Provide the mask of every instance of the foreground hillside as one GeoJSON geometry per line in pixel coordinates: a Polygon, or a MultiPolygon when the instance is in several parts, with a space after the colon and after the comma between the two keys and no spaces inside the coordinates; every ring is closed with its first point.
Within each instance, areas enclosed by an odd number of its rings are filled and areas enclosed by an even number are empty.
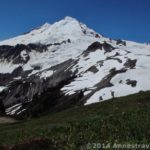
{"type": "Polygon", "coordinates": [[[11,124],[0,124],[0,145],[4,145],[5,149],[16,150],[53,150],[57,149],[62,150],[72,150],[93,149],[85,146],[88,143],[102,143],[106,144],[121,143],[130,143],[145,144],[150,142],[150,118],[149,120],[150,112],[150,91],[146,92],[140,92],[140,93],[124,97],[116,98],[106,101],[100,103],[96,103],[91,105],[79,107],[77,106],[71,109],[68,109],[62,112],[47,115],[40,118],[30,120],[22,121],[11,124]],[[9,149],[7,145],[11,145],[9,149]],[[13,146],[14,143],[17,146],[13,146]]]}

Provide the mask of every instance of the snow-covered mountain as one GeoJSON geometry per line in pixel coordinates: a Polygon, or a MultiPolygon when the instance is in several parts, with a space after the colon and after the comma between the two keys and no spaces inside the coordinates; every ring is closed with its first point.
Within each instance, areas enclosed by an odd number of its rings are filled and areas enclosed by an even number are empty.
{"type": "Polygon", "coordinates": [[[143,91],[150,90],[150,45],[137,43],[129,41],[118,40],[114,40],[104,37],[77,20],[71,17],[67,17],[62,20],[51,25],[47,23],[40,27],[20,36],[0,42],[0,99],[4,104],[6,108],[6,113],[12,115],[16,115],[33,113],[36,114],[46,109],[50,111],[58,110],[66,108],[76,104],[85,105],[109,99],[115,97],[122,96],[143,91]]]}

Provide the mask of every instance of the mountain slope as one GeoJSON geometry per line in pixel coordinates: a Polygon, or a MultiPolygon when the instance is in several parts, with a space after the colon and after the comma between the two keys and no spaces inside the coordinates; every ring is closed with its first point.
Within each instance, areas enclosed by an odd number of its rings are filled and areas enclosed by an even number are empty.
{"type": "Polygon", "coordinates": [[[75,19],[67,16],[66,18],[51,25],[46,23],[46,24],[25,34],[5,41],[0,41],[0,64],[1,68],[0,73],[0,99],[4,104],[6,108],[6,113],[12,115],[35,116],[46,111],[51,112],[61,110],[76,105],[89,104],[109,99],[115,97],[127,95],[143,91],[150,90],[149,82],[150,84],[150,46],[145,44],[141,44],[129,41],[113,40],[102,36],[75,19]]]}

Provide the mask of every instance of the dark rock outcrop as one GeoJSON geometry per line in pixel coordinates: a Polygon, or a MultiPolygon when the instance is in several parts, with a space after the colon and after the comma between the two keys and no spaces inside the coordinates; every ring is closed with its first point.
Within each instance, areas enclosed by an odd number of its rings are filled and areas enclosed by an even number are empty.
{"type": "Polygon", "coordinates": [[[110,52],[115,49],[114,47],[105,41],[102,45],[105,51],[106,52],[110,52]]]}
{"type": "Polygon", "coordinates": [[[59,42],[55,43],[51,43],[46,45],[47,47],[54,46],[59,46],[63,44],[71,43],[71,41],[72,40],[68,39],[66,40],[65,40],[61,42],[57,43],[59,42]]]}
{"type": "Polygon", "coordinates": [[[135,87],[137,83],[137,82],[138,81],[134,80],[127,79],[126,82],[127,85],[132,85],[130,86],[135,87]]]}
{"type": "Polygon", "coordinates": [[[118,58],[111,57],[107,57],[106,60],[115,60],[119,62],[120,63],[122,63],[122,60],[118,58]]]}
{"type": "Polygon", "coordinates": [[[96,42],[92,43],[86,50],[86,51],[83,52],[84,57],[86,57],[90,52],[94,52],[99,49],[100,50],[104,49],[105,53],[110,52],[115,49],[114,47],[105,41],[104,43],[96,42]]]}
{"type": "Polygon", "coordinates": [[[122,45],[126,46],[126,42],[119,39],[116,41],[117,46],[118,45],[122,45]]]}
{"type": "Polygon", "coordinates": [[[17,77],[21,75],[23,71],[23,69],[20,65],[19,67],[15,68],[13,72],[10,74],[14,77],[17,77]]]}
{"type": "Polygon", "coordinates": [[[93,66],[89,68],[86,72],[90,71],[91,72],[95,73],[98,72],[98,68],[97,70],[96,66],[93,66]]]}
{"type": "Polygon", "coordinates": [[[87,49],[87,51],[91,51],[89,52],[93,51],[96,51],[98,49],[102,50],[102,44],[98,42],[95,42],[91,44],[87,49]]]}
{"type": "Polygon", "coordinates": [[[32,43],[27,45],[21,44],[17,44],[16,46],[12,46],[6,45],[0,46],[0,59],[3,60],[10,62],[11,61],[15,64],[23,64],[28,62],[30,58],[31,57],[27,54],[29,53],[34,50],[34,51],[41,52],[46,51],[47,49],[47,45],[37,44],[32,44],[32,43]],[[25,58],[22,58],[21,54],[24,51],[27,53],[22,55],[24,55],[23,57],[25,58]]]}
{"type": "Polygon", "coordinates": [[[26,46],[28,46],[30,50],[34,50],[38,52],[42,52],[47,50],[47,46],[42,44],[33,44],[31,43],[26,46]]]}
{"type": "Polygon", "coordinates": [[[125,62],[124,66],[127,68],[134,69],[136,65],[137,60],[136,59],[132,60],[130,58],[125,62]]]}
{"type": "Polygon", "coordinates": [[[30,71],[26,72],[28,71],[23,71],[23,69],[20,65],[19,67],[15,68],[12,73],[0,73],[0,86],[6,85],[9,84],[10,81],[13,81],[13,79],[20,76],[21,77],[25,77],[30,73],[32,72],[30,71]]]}

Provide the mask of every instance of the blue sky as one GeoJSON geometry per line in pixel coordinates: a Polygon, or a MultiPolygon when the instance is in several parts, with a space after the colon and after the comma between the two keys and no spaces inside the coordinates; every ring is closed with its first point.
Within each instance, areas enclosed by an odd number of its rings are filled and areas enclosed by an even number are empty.
{"type": "Polygon", "coordinates": [[[139,42],[150,42],[150,0],[0,0],[0,40],[6,39],[20,34],[30,30],[43,24],[46,22],[52,23],[61,19],[67,16],[71,16],[79,20],[98,32],[108,37],[118,39],[118,38],[136,41],[139,42]]]}

